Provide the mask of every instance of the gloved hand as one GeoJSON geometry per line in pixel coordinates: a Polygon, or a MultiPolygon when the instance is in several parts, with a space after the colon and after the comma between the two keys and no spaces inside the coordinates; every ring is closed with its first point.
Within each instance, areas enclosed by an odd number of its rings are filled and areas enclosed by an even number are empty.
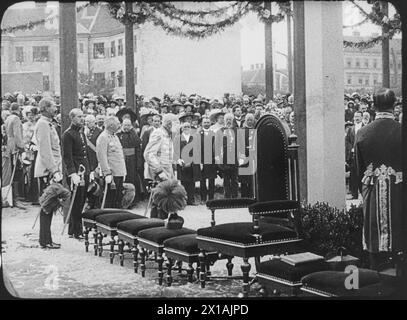
{"type": "Polygon", "coordinates": [[[167,180],[168,179],[167,175],[163,172],[162,172],[157,176],[162,180],[167,180]]]}
{"type": "Polygon", "coordinates": [[[53,174],[53,179],[55,182],[59,182],[62,181],[63,177],[61,173],[61,172],[58,171],[53,174]]]}
{"type": "Polygon", "coordinates": [[[108,175],[106,176],[105,177],[105,182],[108,184],[112,183],[113,178],[112,175],[108,175]]]}
{"type": "Polygon", "coordinates": [[[183,159],[178,159],[177,162],[178,165],[183,166],[185,165],[185,163],[183,159]]]}
{"type": "Polygon", "coordinates": [[[242,166],[244,164],[244,160],[242,159],[240,159],[238,160],[239,166],[242,166]]]}
{"type": "Polygon", "coordinates": [[[77,185],[79,184],[81,180],[80,176],[76,173],[74,173],[70,175],[70,179],[71,177],[72,184],[77,185]]]}
{"type": "Polygon", "coordinates": [[[92,170],[92,172],[90,172],[89,177],[89,182],[91,182],[95,180],[95,174],[92,170]]]}
{"type": "Polygon", "coordinates": [[[37,151],[38,149],[36,145],[32,144],[31,146],[30,144],[29,150],[33,151],[37,151]]]}

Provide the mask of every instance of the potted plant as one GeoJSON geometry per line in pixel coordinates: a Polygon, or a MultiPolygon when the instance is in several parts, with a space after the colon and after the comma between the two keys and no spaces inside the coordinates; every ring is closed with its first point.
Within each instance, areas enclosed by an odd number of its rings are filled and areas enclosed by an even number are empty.
{"type": "Polygon", "coordinates": [[[178,212],[184,209],[187,204],[187,194],[185,188],[175,179],[161,181],[157,186],[154,191],[153,198],[153,203],[168,214],[168,219],[165,226],[169,229],[181,229],[183,226],[184,220],[182,217],[178,216],[178,212]]]}

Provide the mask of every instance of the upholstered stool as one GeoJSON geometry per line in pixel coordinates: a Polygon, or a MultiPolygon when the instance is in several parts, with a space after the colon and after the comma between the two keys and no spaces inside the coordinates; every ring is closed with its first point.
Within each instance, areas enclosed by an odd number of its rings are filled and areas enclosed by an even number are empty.
{"type": "Polygon", "coordinates": [[[272,259],[272,260],[261,262],[258,267],[256,277],[262,288],[262,293],[264,297],[270,294],[277,295],[297,296],[301,292],[300,288],[302,284],[301,279],[306,275],[320,271],[328,270],[328,264],[324,261],[314,262],[301,264],[297,266],[294,266],[284,262],[279,259],[272,259]]]}
{"type": "Polygon", "coordinates": [[[129,250],[127,251],[133,253],[133,260],[134,272],[138,273],[138,240],[137,235],[139,231],[150,228],[160,227],[164,226],[164,221],[161,219],[151,218],[145,218],[141,219],[134,219],[121,222],[117,224],[118,246],[120,265],[123,266],[124,258],[124,247],[128,246],[129,250]]]}
{"type": "Polygon", "coordinates": [[[215,211],[218,210],[230,209],[247,208],[251,205],[257,202],[256,201],[256,200],[252,198],[234,198],[232,199],[212,199],[207,201],[206,204],[207,208],[211,211],[211,226],[215,226],[216,225],[215,216],[215,211]]]}
{"type": "Polygon", "coordinates": [[[164,241],[171,238],[188,234],[195,234],[196,231],[189,229],[185,228],[177,229],[169,229],[165,227],[157,227],[143,230],[139,232],[137,236],[140,248],[141,248],[140,253],[141,262],[140,263],[141,274],[144,278],[146,269],[145,262],[146,250],[150,250],[154,251],[157,255],[158,271],[158,276],[160,286],[163,280],[163,263],[164,241]]]}
{"type": "Polygon", "coordinates": [[[393,293],[394,288],[386,281],[385,277],[381,276],[377,271],[359,268],[358,271],[358,276],[354,275],[353,281],[345,281],[354,273],[347,273],[339,271],[323,271],[310,274],[302,278],[302,285],[301,290],[316,295],[324,297],[372,297],[387,296],[393,293]],[[354,286],[357,278],[359,282],[358,289],[347,288],[346,285],[349,282],[351,286],[354,286]]]}
{"type": "Polygon", "coordinates": [[[94,256],[98,255],[98,234],[96,226],[96,217],[103,214],[114,213],[121,213],[126,212],[131,213],[131,211],[126,210],[122,209],[110,208],[104,209],[91,209],[84,212],[82,216],[82,221],[84,230],[85,246],[85,251],[88,252],[89,242],[89,233],[93,228],[94,232],[93,234],[94,242],[94,256]]]}
{"type": "Polygon", "coordinates": [[[137,219],[143,219],[146,217],[129,212],[120,212],[118,213],[111,213],[107,214],[99,215],[95,218],[96,222],[96,226],[98,234],[98,242],[99,256],[102,256],[103,248],[103,238],[110,234],[111,239],[109,243],[110,245],[110,263],[113,263],[114,255],[115,254],[114,247],[116,243],[114,238],[117,234],[117,224],[123,221],[137,219]]]}
{"type": "MultiPolygon", "coordinates": [[[[193,282],[193,275],[194,271],[193,264],[196,263],[196,267],[197,277],[199,277],[199,258],[198,258],[200,251],[198,247],[198,243],[196,239],[196,234],[188,234],[171,238],[164,241],[164,252],[167,259],[167,285],[171,287],[172,280],[172,276],[171,274],[174,261],[180,261],[188,263],[187,273],[189,282],[193,282]]],[[[207,267],[207,272],[209,269],[210,263],[214,263],[218,258],[217,252],[208,252],[207,267]]],[[[177,270],[181,273],[181,267],[177,270]]]]}

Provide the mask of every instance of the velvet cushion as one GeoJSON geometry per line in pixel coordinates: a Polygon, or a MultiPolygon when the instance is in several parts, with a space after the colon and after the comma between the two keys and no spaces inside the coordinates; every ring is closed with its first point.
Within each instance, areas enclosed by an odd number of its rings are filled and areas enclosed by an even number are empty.
{"type": "Polygon", "coordinates": [[[238,208],[245,208],[252,204],[256,202],[256,200],[252,198],[234,198],[232,199],[216,199],[208,200],[206,203],[207,208],[210,209],[219,209],[238,208]]]}
{"type": "Polygon", "coordinates": [[[196,234],[186,234],[188,235],[184,235],[175,237],[168,239],[163,242],[165,248],[173,249],[191,254],[197,254],[200,252],[198,246],[198,244],[196,238],[196,234]]]}
{"type": "Polygon", "coordinates": [[[293,266],[278,259],[274,259],[260,263],[258,270],[257,270],[259,274],[263,274],[275,277],[289,281],[295,283],[300,282],[302,277],[306,275],[320,271],[328,270],[328,266],[325,261],[321,261],[301,264],[297,266],[293,266]]]}
{"type": "MultiPolygon", "coordinates": [[[[217,225],[213,227],[198,229],[196,233],[200,236],[225,240],[245,244],[252,244],[256,243],[256,238],[254,235],[253,222],[239,222],[237,223],[230,223],[217,225]]],[[[278,225],[268,223],[260,222],[259,227],[258,234],[261,235],[262,242],[297,238],[296,232],[289,228],[278,225]]]]}
{"type": "MultiPolygon", "coordinates": [[[[313,289],[337,296],[343,297],[344,296],[351,296],[357,294],[356,290],[350,290],[345,287],[345,280],[352,274],[339,271],[322,271],[310,274],[302,278],[302,282],[303,286],[308,288],[313,289]]],[[[371,270],[359,268],[358,270],[359,272],[358,279],[359,277],[359,288],[376,284],[380,282],[380,280],[378,272],[371,270]]]]}
{"type": "Polygon", "coordinates": [[[161,245],[167,239],[187,234],[194,234],[197,232],[196,231],[189,229],[185,228],[179,229],[169,229],[165,227],[158,227],[156,228],[152,228],[143,230],[138,233],[138,237],[140,241],[140,237],[141,238],[157,243],[161,245]]]}
{"type": "Polygon", "coordinates": [[[121,222],[127,220],[136,219],[140,219],[145,218],[145,217],[132,213],[126,212],[123,212],[119,213],[113,213],[100,215],[96,217],[96,222],[110,227],[115,228],[119,222],[121,222]]]}
{"type": "Polygon", "coordinates": [[[138,232],[145,229],[151,228],[160,227],[164,226],[164,221],[160,219],[154,218],[144,218],[140,219],[136,219],[124,221],[117,224],[117,229],[130,234],[134,236],[137,236],[138,232]]]}
{"type": "Polygon", "coordinates": [[[109,209],[91,209],[84,212],[82,216],[83,218],[91,220],[95,220],[95,219],[98,215],[112,213],[121,213],[126,212],[130,213],[132,212],[124,209],[107,208],[109,209]]]}

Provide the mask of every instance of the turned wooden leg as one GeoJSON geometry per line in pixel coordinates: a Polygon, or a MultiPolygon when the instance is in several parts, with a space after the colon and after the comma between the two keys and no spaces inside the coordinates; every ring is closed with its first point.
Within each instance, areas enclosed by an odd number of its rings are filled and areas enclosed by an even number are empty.
{"type": "Polygon", "coordinates": [[[173,259],[169,258],[168,257],[166,265],[167,267],[167,285],[170,286],[171,286],[172,282],[172,273],[171,275],[173,263],[173,259]]]}
{"type": "Polygon", "coordinates": [[[133,255],[133,264],[134,272],[137,273],[138,271],[138,256],[139,252],[137,244],[135,244],[131,249],[131,251],[133,255]]]}
{"type": "Polygon", "coordinates": [[[143,248],[141,248],[140,251],[140,265],[141,273],[142,277],[145,277],[145,273],[146,267],[145,262],[146,254],[146,250],[143,248]]]}
{"type": "Polygon", "coordinates": [[[194,270],[192,264],[193,263],[188,263],[187,273],[188,277],[188,282],[192,282],[193,280],[193,276],[194,270]]]}
{"type": "Polygon", "coordinates": [[[111,236],[111,240],[109,241],[110,247],[110,254],[109,252],[110,259],[110,263],[113,264],[114,258],[115,253],[114,250],[115,241],[114,236],[111,236]]]}
{"type": "Polygon", "coordinates": [[[164,261],[161,250],[159,250],[158,254],[157,252],[157,256],[156,260],[158,264],[158,279],[159,285],[162,285],[163,279],[163,261],[164,261]]]}
{"type": "Polygon", "coordinates": [[[182,272],[182,261],[177,261],[176,265],[177,264],[178,273],[181,274],[182,272]]]}
{"type": "Polygon", "coordinates": [[[206,259],[206,255],[205,250],[201,249],[200,252],[199,257],[198,255],[200,266],[199,278],[200,280],[201,288],[205,288],[206,273],[205,271],[206,259]]]}
{"type": "Polygon", "coordinates": [[[98,254],[98,235],[97,230],[94,230],[93,234],[94,244],[94,255],[97,256],[98,254]]]}
{"type": "Polygon", "coordinates": [[[84,232],[85,248],[85,252],[89,252],[89,238],[88,233],[89,235],[90,229],[87,227],[84,228],[84,232]]]}
{"type": "Polygon", "coordinates": [[[104,237],[102,233],[100,231],[98,234],[98,245],[99,253],[99,257],[101,257],[103,252],[103,239],[104,237]]]}
{"type": "Polygon", "coordinates": [[[119,260],[120,266],[123,266],[124,264],[124,245],[125,245],[123,240],[120,239],[118,242],[118,250],[119,260]]]}
{"type": "Polygon", "coordinates": [[[232,262],[232,258],[234,257],[231,257],[227,259],[229,261],[226,263],[226,267],[228,272],[228,276],[232,276],[232,272],[234,265],[232,262]]]}
{"type": "Polygon", "coordinates": [[[243,265],[242,263],[241,268],[243,275],[243,297],[248,297],[250,288],[249,279],[249,272],[251,268],[251,266],[249,262],[248,263],[248,258],[243,258],[243,265]]]}
{"type": "Polygon", "coordinates": [[[211,276],[210,266],[211,266],[210,262],[208,260],[206,263],[206,274],[207,276],[211,276]]]}

